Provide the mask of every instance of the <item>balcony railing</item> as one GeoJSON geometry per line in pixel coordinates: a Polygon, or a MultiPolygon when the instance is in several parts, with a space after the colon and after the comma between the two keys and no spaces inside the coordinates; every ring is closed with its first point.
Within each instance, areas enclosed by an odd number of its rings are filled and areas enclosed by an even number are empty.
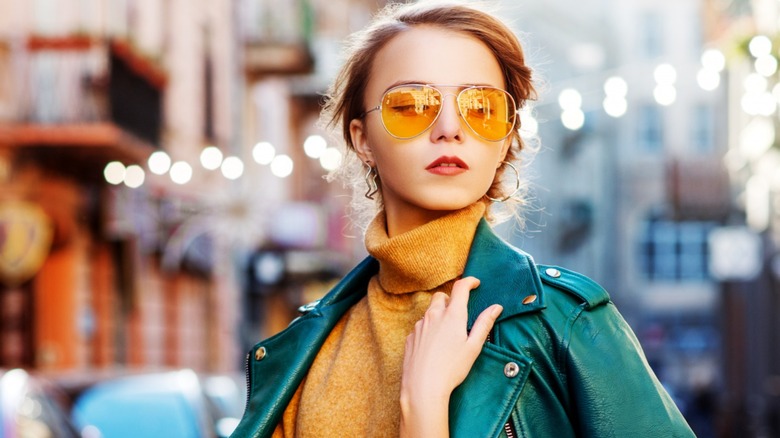
{"type": "Polygon", "coordinates": [[[251,76],[273,73],[305,73],[313,70],[313,59],[309,46],[312,37],[314,16],[312,7],[309,0],[292,0],[288,1],[268,0],[242,0],[240,4],[242,21],[241,32],[245,48],[244,62],[247,73],[251,76]]]}
{"type": "Polygon", "coordinates": [[[242,34],[245,42],[249,43],[270,44],[304,44],[311,40],[313,29],[313,14],[311,5],[309,0],[293,0],[281,2],[277,0],[241,0],[242,34]]]}
{"type": "Polygon", "coordinates": [[[162,123],[162,90],[165,84],[165,75],[152,64],[136,54],[126,43],[95,40],[79,36],[69,37],[45,38],[31,37],[23,44],[7,44],[11,49],[0,52],[0,123],[17,126],[50,128],[71,126],[112,125],[131,135],[152,145],[159,146],[162,123]]]}

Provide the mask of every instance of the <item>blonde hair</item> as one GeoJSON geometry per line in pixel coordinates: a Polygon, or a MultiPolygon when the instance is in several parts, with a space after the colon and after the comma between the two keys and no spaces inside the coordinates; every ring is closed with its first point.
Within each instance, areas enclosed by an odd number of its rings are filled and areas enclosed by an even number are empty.
{"type": "MultiPolygon", "coordinates": [[[[352,213],[358,223],[366,223],[382,206],[381,196],[373,203],[364,197],[366,190],[365,175],[367,168],[357,157],[350,133],[350,122],[364,114],[364,96],[376,53],[397,35],[415,26],[432,26],[469,35],[481,41],[491,50],[502,69],[506,88],[521,109],[528,99],[536,99],[536,93],[532,80],[532,71],[525,63],[525,55],[517,36],[502,22],[492,14],[471,5],[451,1],[447,2],[425,2],[405,4],[392,3],[383,8],[366,28],[351,35],[348,41],[346,62],[329,88],[321,115],[321,121],[332,130],[340,129],[346,148],[342,165],[329,176],[329,180],[340,179],[352,190],[352,213]]],[[[486,195],[491,198],[502,199],[516,192],[514,172],[510,170],[509,183],[504,184],[504,174],[508,166],[500,166],[492,184],[486,195]]],[[[520,115],[511,136],[511,142],[505,160],[509,162],[518,162],[520,153],[526,146],[520,134],[520,115]]],[[[504,207],[509,207],[510,214],[501,216],[502,220],[515,213],[517,206],[524,204],[526,182],[521,180],[521,190],[502,203],[504,207]]],[[[486,217],[495,223],[499,219],[491,207],[486,210],[486,217]]]]}

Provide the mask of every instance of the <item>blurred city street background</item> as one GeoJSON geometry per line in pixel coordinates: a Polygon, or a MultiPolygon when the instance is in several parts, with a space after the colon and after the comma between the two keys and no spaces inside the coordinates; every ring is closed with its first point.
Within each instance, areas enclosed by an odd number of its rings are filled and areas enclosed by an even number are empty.
{"type": "MultiPolygon", "coordinates": [[[[243,410],[245,354],[254,343],[284,328],[303,305],[321,296],[365,254],[361,231],[345,216],[349,192],[322,179],[342,158],[336,143],[317,122],[323,93],[341,63],[345,36],[365,25],[384,0],[0,0],[0,437],[226,437],[243,410]]],[[[779,121],[780,2],[776,0],[505,0],[492,2],[522,39],[542,92],[521,114],[523,134],[539,151],[523,170],[533,177],[531,204],[522,212],[526,223],[499,226],[500,235],[544,263],[561,265],[586,274],[605,286],[639,337],[651,365],[700,437],[780,437],[780,188],[779,121]]]]}

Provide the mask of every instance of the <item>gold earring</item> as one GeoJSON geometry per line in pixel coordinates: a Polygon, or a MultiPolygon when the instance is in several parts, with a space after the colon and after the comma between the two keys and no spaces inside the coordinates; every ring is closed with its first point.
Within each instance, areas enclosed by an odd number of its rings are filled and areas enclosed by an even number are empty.
{"type": "Polygon", "coordinates": [[[365,176],[365,180],[368,187],[365,197],[369,199],[374,200],[374,196],[378,191],[378,185],[377,181],[378,173],[375,167],[372,167],[369,162],[365,162],[365,165],[369,168],[365,176]]]}
{"type": "Polygon", "coordinates": [[[506,164],[513,170],[516,175],[516,186],[514,191],[510,194],[502,198],[495,198],[489,197],[486,193],[485,197],[494,202],[503,202],[513,197],[520,191],[521,187],[521,182],[520,173],[516,166],[510,162],[506,161],[502,161],[502,164],[506,164]]]}

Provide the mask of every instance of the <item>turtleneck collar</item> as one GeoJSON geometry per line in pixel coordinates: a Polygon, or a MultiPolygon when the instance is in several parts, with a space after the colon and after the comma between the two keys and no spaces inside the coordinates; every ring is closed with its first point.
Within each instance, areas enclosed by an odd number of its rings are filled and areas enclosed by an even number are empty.
{"type": "Polygon", "coordinates": [[[366,232],[365,243],[368,253],[379,261],[380,266],[378,277],[379,284],[386,292],[397,294],[430,290],[455,278],[462,274],[477,226],[485,211],[486,207],[484,203],[479,201],[471,205],[448,214],[414,229],[391,238],[387,237],[386,216],[381,211],[370,224],[366,232]]]}

